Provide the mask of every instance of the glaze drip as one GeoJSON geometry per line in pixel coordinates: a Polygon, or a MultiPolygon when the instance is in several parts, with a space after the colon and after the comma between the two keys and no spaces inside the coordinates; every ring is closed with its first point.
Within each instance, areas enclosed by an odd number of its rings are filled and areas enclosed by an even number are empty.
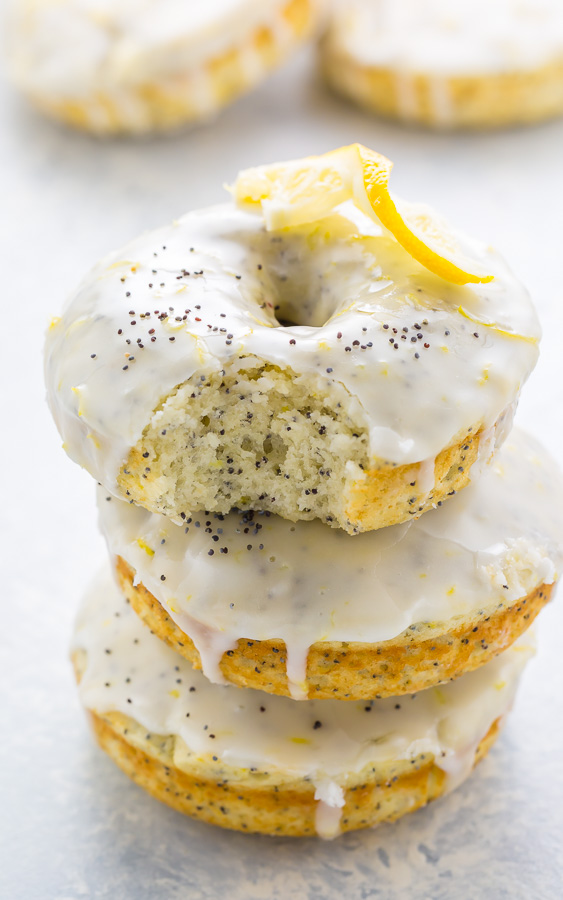
{"type": "Polygon", "coordinates": [[[553,583],[563,568],[563,481],[556,464],[534,440],[516,428],[481,477],[443,505],[414,522],[354,536],[316,521],[293,523],[268,513],[197,514],[179,527],[166,518],[115,499],[102,488],[97,488],[100,523],[111,554],[120,556],[136,571],[136,578],[154,595],[181,629],[193,639],[201,653],[205,675],[217,682],[221,655],[240,639],[284,639],[288,652],[287,668],[293,698],[303,699],[308,647],[318,641],[386,641],[417,623],[445,621],[517,601],[543,583],[553,583]]]}
{"type": "Polygon", "coordinates": [[[423,762],[429,753],[446,772],[456,770],[455,780],[470,772],[476,747],[491,726],[511,705],[519,676],[534,647],[529,634],[519,639],[509,650],[474,672],[444,686],[399,698],[356,703],[326,700],[295,703],[289,698],[267,696],[259,691],[212,684],[146,629],[106,574],[96,581],[80,609],[72,649],[86,654],[79,692],[84,706],[100,715],[118,711],[132,718],[154,735],[172,735],[178,740],[175,765],[189,767],[191,755],[230,767],[230,779],[242,782],[259,778],[261,784],[283,784],[300,777],[312,781],[318,805],[317,826],[325,837],[337,833],[347,780],[367,767],[397,760],[423,762]]]}

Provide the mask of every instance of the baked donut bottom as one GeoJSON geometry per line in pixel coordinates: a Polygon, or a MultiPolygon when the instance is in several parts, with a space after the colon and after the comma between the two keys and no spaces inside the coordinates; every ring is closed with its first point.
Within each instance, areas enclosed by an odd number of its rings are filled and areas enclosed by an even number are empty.
{"type": "MultiPolygon", "coordinates": [[[[238,831],[292,837],[320,836],[329,838],[337,835],[329,832],[323,835],[314,786],[304,781],[297,781],[291,786],[261,788],[232,783],[223,778],[217,780],[181,770],[174,765],[169,738],[153,736],[147,741],[144,730],[137,722],[119,714],[99,715],[89,712],[88,717],[97,742],[126,775],[151,795],[179,812],[213,825],[238,831]]],[[[343,833],[393,821],[424,806],[443,795],[447,788],[447,774],[435,765],[433,760],[421,757],[411,765],[391,764],[363,774],[361,782],[345,790],[345,804],[342,810],[337,833],[343,833]]],[[[499,736],[502,720],[497,719],[477,746],[472,768],[485,757],[499,736]]]]}
{"type": "Polygon", "coordinates": [[[325,80],[334,91],[369,111],[391,118],[435,128],[462,128],[486,129],[531,124],[552,118],[563,114],[563,60],[555,60],[537,69],[451,77],[426,74],[402,73],[389,69],[366,65],[332,46],[329,37],[322,42],[321,67],[325,80]]]}
{"type": "Polygon", "coordinates": [[[93,133],[99,136],[173,131],[193,122],[207,119],[251,89],[276,67],[303,41],[310,37],[318,23],[318,0],[289,0],[281,5],[277,19],[255,28],[240,42],[214,56],[194,70],[171,73],[153,81],[148,80],[112,88],[103,86],[82,97],[68,98],[49,94],[17,77],[31,102],[43,113],[77,129],[93,133]]]}
{"type": "Polygon", "coordinates": [[[90,716],[99,743],[118,764],[143,787],[178,810],[223,827],[270,834],[335,836],[341,832],[392,820],[461,784],[492,744],[514,700],[521,673],[534,650],[534,638],[525,637],[487,665],[449,684],[401,698],[378,699],[351,704],[332,700],[295,701],[228,685],[212,684],[145,628],[107,572],[89,590],[79,611],[72,644],[72,655],[81,701],[90,716]]]}
{"type": "MultiPolygon", "coordinates": [[[[509,647],[531,624],[542,608],[549,602],[554,584],[542,584],[522,598],[510,603],[487,605],[464,617],[458,616],[449,621],[434,623],[418,623],[408,628],[395,638],[377,643],[326,641],[315,642],[308,651],[304,695],[310,699],[360,700],[414,693],[460,677],[480,667],[509,647]]],[[[293,696],[287,675],[287,651],[284,641],[248,639],[238,639],[234,648],[224,653],[219,664],[220,673],[226,681],[239,687],[256,689],[282,696],[293,696]]],[[[201,657],[191,638],[176,624],[157,599],[140,583],[135,583],[135,571],[120,557],[116,557],[115,568],[118,583],[132,607],[151,631],[197,669],[202,669],[201,657]]]]}

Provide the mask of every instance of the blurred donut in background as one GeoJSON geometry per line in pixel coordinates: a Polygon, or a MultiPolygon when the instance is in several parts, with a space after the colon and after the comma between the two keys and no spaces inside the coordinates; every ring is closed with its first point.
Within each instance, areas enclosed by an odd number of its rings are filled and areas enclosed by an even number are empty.
{"type": "Polygon", "coordinates": [[[376,113],[437,128],[485,128],[534,123],[563,113],[563,4],[558,0],[420,0],[336,0],[328,29],[321,45],[321,66],[325,79],[335,91],[376,113]]]}
{"type": "Polygon", "coordinates": [[[187,123],[210,117],[258,84],[300,44],[314,33],[320,15],[321,0],[187,0],[13,0],[8,23],[8,62],[14,82],[41,111],[72,126],[101,135],[123,133],[138,134],[177,129],[187,123]]]}

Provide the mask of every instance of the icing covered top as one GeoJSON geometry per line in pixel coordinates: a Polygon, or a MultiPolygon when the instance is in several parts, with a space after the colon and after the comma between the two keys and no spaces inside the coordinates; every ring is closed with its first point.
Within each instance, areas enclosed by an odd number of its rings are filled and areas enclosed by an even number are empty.
{"type": "Polygon", "coordinates": [[[409,72],[440,75],[473,75],[538,68],[563,57],[563,4],[558,0],[426,0],[347,0],[337,5],[331,33],[331,41],[345,52],[369,65],[409,72]]]}
{"type": "Polygon", "coordinates": [[[429,512],[416,521],[354,536],[316,521],[293,523],[268,513],[197,514],[180,527],[164,517],[115,499],[100,487],[98,497],[101,527],[112,554],[120,555],[136,571],[136,577],[158,600],[199,649],[206,676],[220,682],[219,663],[224,652],[235,646],[237,639],[282,639],[286,642],[288,676],[296,699],[302,698],[308,648],[317,641],[362,641],[374,643],[391,639],[416,622],[441,622],[520,599],[542,583],[552,583],[563,568],[563,479],[554,462],[532,439],[516,429],[483,474],[441,508],[429,512]]]}
{"type": "MultiPolygon", "coordinates": [[[[493,722],[510,708],[521,669],[533,651],[533,639],[526,634],[507,651],[479,669],[441,687],[398,698],[357,702],[322,700],[295,703],[289,698],[269,696],[254,690],[212,684],[149,631],[125,601],[106,575],[96,581],[80,609],[72,648],[87,651],[87,662],[79,687],[83,706],[100,714],[116,711],[131,717],[153,734],[179,736],[189,750],[199,756],[212,757],[238,769],[242,781],[252,770],[271,775],[279,782],[305,776],[317,786],[317,797],[328,806],[341,807],[347,776],[375,763],[414,759],[421,754],[434,754],[436,763],[452,776],[451,787],[470,771],[476,747],[493,722]]],[[[181,766],[182,750],[176,747],[175,763],[181,766]]]]}
{"type": "Polygon", "coordinates": [[[429,272],[406,252],[392,235],[348,201],[318,222],[278,231],[266,231],[261,214],[239,209],[232,203],[188,214],[174,224],[144,235],[99,263],[83,282],[49,330],[46,347],[46,378],[49,402],[68,454],[113,492],[119,471],[161,400],[178,385],[197,373],[208,375],[240,357],[253,357],[317,378],[321,391],[338,382],[350,393],[350,404],[365,417],[370,456],[401,464],[433,458],[463,430],[480,424],[490,427],[515,398],[537,359],[539,327],[529,296],[494,250],[458,234],[451,239],[495,277],[489,284],[456,286],[429,272]]]}
{"type": "Polygon", "coordinates": [[[284,25],[280,12],[285,5],[284,0],[151,0],[12,0],[12,31],[11,56],[16,75],[32,88],[68,97],[78,97],[93,90],[126,87],[194,69],[209,59],[235,46],[257,27],[266,23],[282,30],[284,25]]]}

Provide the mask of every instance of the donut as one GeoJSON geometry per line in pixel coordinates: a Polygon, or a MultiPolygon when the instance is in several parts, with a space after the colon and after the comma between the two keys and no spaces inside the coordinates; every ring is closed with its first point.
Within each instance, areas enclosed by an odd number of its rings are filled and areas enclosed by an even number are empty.
{"type": "Polygon", "coordinates": [[[488,751],[513,700],[519,676],[533,649],[529,635],[486,665],[456,681],[406,698],[343,703],[334,700],[295,702],[287,698],[212,684],[146,629],[105,573],[83,602],[73,640],[73,656],[81,700],[91,720],[99,744],[127,774],[150,793],[181,812],[225,828],[276,835],[333,837],[338,833],[393,820],[454,788],[467,777],[476,761],[488,751]]]}
{"type": "Polygon", "coordinates": [[[266,510],[294,521],[318,518],[351,534],[409,521],[467,485],[474,462],[489,458],[508,430],[519,391],[538,358],[539,326],[529,296],[495,251],[453,231],[430,210],[394,199],[386,187],[391,162],[357,144],[319,157],[241,172],[229,203],[188,214],[173,224],[139,238],[97,264],[50,327],[46,347],[47,397],[68,454],[114,494],[181,522],[198,510],[227,514],[232,508],[266,510]]]}
{"type": "Polygon", "coordinates": [[[329,26],[322,42],[321,67],[328,84],[338,93],[373,112],[437,128],[485,128],[534,123],[563,113],[563,8],[559,0],[465,0],[424,0],[346,0],[335,5],[329,26]]]}
{"type": "Polygon", "coordinates": [[[300,698],[366,699],[412,693],[464,675],[503,651],[527,628],[550,597],[555,580],[563,569],[563,480],[553,460],[525,433],[515,429],[484,474],[448,503],[416,521],[354,537],[318,522],[293,523],[267,513],[197,514],[180,527],[164,517],[115,499],[101,488],[97,489],[100,523],[123,592],[150,630],[214,681],[300,698]]]}
{"type": "Polygon", "coordinates": [[[13,80],[40,110],[66,124],[101,135],[121,133],[137,134],[175,129],[190,122],[207,118],[255,86],[315,30],[320,15],[320,0],[213,0],[203,3],[179,0],[15,0],[11,17],[10,64],[13,80]]]}

